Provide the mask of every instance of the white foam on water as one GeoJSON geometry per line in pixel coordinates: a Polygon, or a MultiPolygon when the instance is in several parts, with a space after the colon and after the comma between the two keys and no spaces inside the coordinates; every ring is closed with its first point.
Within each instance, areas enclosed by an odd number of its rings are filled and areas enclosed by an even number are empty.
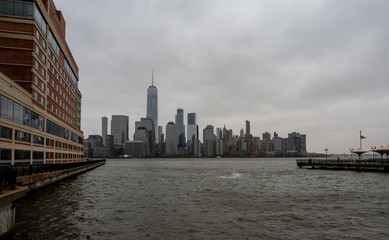
{"type": "Polygon", "coordinates": [[[239,178],[243,175],[239,173],[232,173],[231,175],[227,176],[220,176],[220,178],[228,179],[232,179],[239,178]]]}

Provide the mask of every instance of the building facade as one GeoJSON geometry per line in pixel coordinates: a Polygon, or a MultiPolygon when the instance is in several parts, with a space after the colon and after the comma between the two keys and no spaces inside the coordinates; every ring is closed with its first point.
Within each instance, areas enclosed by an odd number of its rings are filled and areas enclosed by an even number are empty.
{"type": "Polygon", "coordinates": [[[155,128],[154,134],[154,138],[157,143],[158,143],[159,139],[158,138],[158,131],[157,133],[158,125],[158,89],[154,86],[153,75],[152,73],[152,84],[153,85],[149,86],[147,93],[147,117],[151,118],[153,120],[154,124],[154,130],[155,128]]]}
{"type": "Polygon", "coordinates": [[[102,117],[102,134],[103,142],[103,146],[107,146],[107,132],[108,122],[108,118],[106,117],[102,117]]]}
{"type": "Polygon", "coordinates": [[[124,147],[124,143],[129,140],[128,135],[129,137],[129,118],[128,116],[120,115],[112,115],[111,124],[111,133],[114,137],[114,144],[117,145],[124,147]]]}
{"type": "Polygon", "coordinates": [[[193,144],[194,140],[197,139],[197,124],[196,113],[188,113],[188,117],[187,134],[188,138],[187,141],[187,145],[190,153],[192,154],[194,153],[194,149],[193,144]]]}
{"type": "Polygon", "coordinates": [[[185,133],[184,116],[184,110],[182,109],[177,109],[176,121],[177,133],[177,144],[178,142],[177,148],[179,149],[183,149],[185,146],[185,133]]]}
{"type": "Polygon", "coordinates": [[[0,149],[1,155],[0,164],[66,163],[87,160],[83,156],[83,133],[81,129],[81,93],[78,87],[78,67],[66,42],[66,23],[61,11],[57,10],[52,0],[21,1],[5,0],[0,0],[0,119],[0,149]]]}

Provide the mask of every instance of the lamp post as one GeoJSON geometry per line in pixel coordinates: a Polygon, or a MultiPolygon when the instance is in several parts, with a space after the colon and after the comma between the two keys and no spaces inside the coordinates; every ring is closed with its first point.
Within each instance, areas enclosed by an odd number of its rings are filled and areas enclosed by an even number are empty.
{"type": "Polygon", "coordinates": [[[326,162],[327,160],[327,156],[328,148],[323,149],[325,150],[326,154],[326,162]]]}
{"type": "Polygon", "coordinates": [[[373,152],[373,161],[375,158],[374,154],[376,147],[375,145],[373,148],[373,145],[371,148],[373,152]]]}
{"type": "Polygon", "coordinates": [[[352,154],[354,150],[353,148],[350,148],[350,158],[352,161],[352,154]]]}

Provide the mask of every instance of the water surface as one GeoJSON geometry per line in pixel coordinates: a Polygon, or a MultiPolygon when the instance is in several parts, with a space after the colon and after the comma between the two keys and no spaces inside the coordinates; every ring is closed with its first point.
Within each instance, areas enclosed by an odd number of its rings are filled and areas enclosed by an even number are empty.
{"type": "Polygon", "coordinates": [[[175,159],[140,160],[114,159],[107,161],[106,165],[35,192],[16,203],[17,210],[16,225],[12,239],[194,239],[389,239],[389,175],[384,173],[347,171],[310,170],[297,168],[295,159],[175,159]]]}

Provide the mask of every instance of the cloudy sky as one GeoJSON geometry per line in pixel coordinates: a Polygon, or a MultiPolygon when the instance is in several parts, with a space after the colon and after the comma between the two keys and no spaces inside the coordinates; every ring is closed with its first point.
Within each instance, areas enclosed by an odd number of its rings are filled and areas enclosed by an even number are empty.
{"type": "Polygon", "coordinates": [[[349,148],[359,148],[359,130],[365,137],[364,148],[389,144],[389,93],[389,13],[389,1],[381,0],[196,0],[117,0],[113,1],[91,0],[55,0],[56,8],[62,11],[67,23],[67,42],[78,64],[80,78],[79,87],[83,95],[82,110],[82,128],[86,137],[90,134],[101,134],[101,117],[118,114],[130,116],[130,139],[134,133],[134,121],[146,116],[146,99],[147,89],[151,82],[151,72],[154,68],[154,80],[159,92],[159,125],[166,126],[167,122],[174,121],[177,108],[184,108],[185,116],[189,112],[196,112],[200,129],[209,124],[219,128],[225,126],[236,134],[245,126],[245,119],[250,121],[252,134],[260,137],[265,130],[272,134],[276,131],[282,137],[293,131],[307,134],[307,150],[311,152],[324,152],[325,147],[332,153],[349,153],[349,148]]]}

